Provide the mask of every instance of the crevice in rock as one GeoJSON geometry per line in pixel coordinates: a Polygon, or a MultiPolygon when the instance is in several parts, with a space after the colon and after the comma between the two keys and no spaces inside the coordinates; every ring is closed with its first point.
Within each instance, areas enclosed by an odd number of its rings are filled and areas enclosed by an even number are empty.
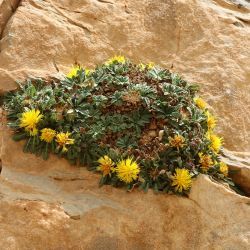
{"type": "Polygon", "coordinates": [[[211,0],[214,2],[218,5],[226,9],[233,11],[235,11],[243,13],[248,13],[249,11],[249,10],[246,5],[242,3],[243,2],[236,0],[237,1],[228,0],[230,1],[226,0],[211,0]]]}
{"type": "Polygon", "coordinates": [[[42,199],[35,198],[33,199],[24,198],[20,197],[21,198],[9,199],[15,201],[19,201],[34,202],[43,202],[48,203],[48,202],[42,199]]]}
{"type": "Polygon", "coordinates": [[[64,212],[67,216],[69,216],[70,219],[76,220],[80,220],[81,216],[82,215],[78,214],[73,215],[66,211],[62,208],[64,212]]]}
{"type": "MultiPolygon", "coordinates": [[[[23,0],[9,1],[11,0],[7,0],[3,1],[1,5],[3,6],[5,4],[9,6],[10,6],[10,10],[9,13],[5,13],[6,15],[6,16],[2,21],[2,23],[0,33],[0,40],[2,39],[4,31],[9,21],[15,13],[18,8],[20,5],[22,1],[23,0]]],[[[4,8],[2,9],[8,11],[8,9],[4,9],[4,8]]]]}
{"type": "Polygon", "coordinates": [[[81,23],[74,20],[65,14],[61,9],[56,6],[50,1],[47,2],[61,15],[65,18],[66,18],[69,23],[73,25],[77,26],[90,33],[92,33],[92,30],[88,27],[85,25],[84,25],[81,23]]]}
{"type": "Polygon", "coordinates": [[[105,0],[96,0],[101,3],[114,4],[113,2],[105,0]]]}
{"type": "Polygon", "coordinates": [[[246,165],[250,168],[250,163],[249,159],[250,159],[249,157],[250,155],[246,153],[246,154],[243,153],[243,155],[239,155],[240,152],[237,152],[236,153],[231,151],[227,150],[224,148],[222,152],[222,156],[232,161],[237,162],[237,164],[241,166],[246,165]],[[244,158],[244,157],[245,154],[245,157],[248,157],[246,158],[244,158]],[[239,154],[235,154],[237,153],[238,153],[239,154]]]}
{"type": "Polygon", "coordinates": [[[230,171],[229,173],[229,177],[233,180],[236,185],[236,188],[243,193],[239,193],[245,196],[250,197],[250,184],[249,179],[250,181],[250,174],[249,176],[250,170],[250,164],[249,160],[239,157],[235,155],[231,152],[227,150],[224,149],[221,157],[222,161],[226,163],[229,167],[230,171]]]}
{"type": "Polygon", "coordinates": [[[237,21],[232,24],[235,25],[237,27],[244,28],[244,26],[241,22],[237,21]]]}
{"type": "Polygon", "coordinates": [[[250,19],[248,19],[236,16],[237,19],[242,22],[246,25],[250,25],[250,19]]]}
{"type": "Polygon", "coordinates": [[[79,14],[83,12],[75,10],[70,10],[62,6],[59,6],[57,7],[63,10],[68,12],[75,13],[79,14]]]}
{"type": "Polygon", "coordinates": [[[213,218],[213,214],[210,214],[210,211],[209,211],[201,206],[197,201],[193,199],[189,196],[188,199],[196,205],[200,210],[202,212],[206,214],[211,218],[213,218]]]}
{"type": "Polygon", "coordinates": [[[54,179],[52,180],[61,181],[72,181],[85,180],[85,178],[77,177],[54,177],[50,176],[50,178],[54,179]]]}
{"type": "Polygon", "coordinates": [[[55,61],[55,60],[54,58],[52,62],[53,64],[53,65],[57,72],[61,72],[60,71],[55,61]]]}

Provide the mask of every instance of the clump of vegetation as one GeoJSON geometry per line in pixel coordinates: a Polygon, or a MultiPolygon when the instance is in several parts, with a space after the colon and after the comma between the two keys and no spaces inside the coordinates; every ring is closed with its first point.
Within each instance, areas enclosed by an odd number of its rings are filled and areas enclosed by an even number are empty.
{"type": "Polygon", "coordinates": [[[209,112],[208,107],[204,100],[197,96],[198,86],[189,84],[178,75],[151,63],[137,65],[122,56],[117,56],[91,70],[85,69],[76,65],[69,74],[62,80],[55,79],[48,81],[39,79],[29,80],[16,91],[6,94],[5,105],[8,111],[9,124],[15,131],[14,140],[26,140],[23,152],[30,152],[47,159],[51,152],[67,159],[73,164],[80,164],[86,166],[90,169],[101,173],[100,185],[109,184],[117,187],[122,186],[132,189],[137,186],[145,190],[152,188],[156,191],[184,194],[190,190],[192,183],[192,179],[200,173],[205,173],[218,180],[234,185],[228,177],[228,166],[219,160],[219,155],[223,140],[214,133],[216,118],[209,112]]]}

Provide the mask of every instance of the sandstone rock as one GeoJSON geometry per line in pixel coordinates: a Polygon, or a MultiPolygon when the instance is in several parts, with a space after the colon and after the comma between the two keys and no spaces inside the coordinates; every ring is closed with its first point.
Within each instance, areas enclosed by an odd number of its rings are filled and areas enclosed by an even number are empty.
{"type": "Polygon", "coordinates": [[[250,196],[250,154],[248,154],[248,157],[246,153],[242,154],[241,153],[241,157],[236,155],[238,153],[236,152],[233,153],[227,150],[224,150],[223,153],[224,153],[224,157],[222,157],[222,160],[228,165],[230,170],[232,170],[232,172],[230,176],[233,180],[246,194],[250,196]]]}
{"type": "MultiPolygon", "coordinates": [[[[250,34],[250,3],[242,0],[231,1],[225,0],[190,1],[176,0],[124,1],[106,1],[86,0],[82,1],[56,0],[39,1],[35,0],[21,0],[17,9],[3,28],[1,43],[0,64],[0,88],[4,91],[16,88],[15,81],[24,79],[29,76],[38,76],[45,77],[49,75],[57,76],[68,71],[74,61],[90,67],[117,53],[122,53],[136,61],[153,61],[183,75],[186,79],[200,84],[202,93],[218,117],[219,128],[218,132],[225,137],[225,145],[229,150],[250,151],[250,123],[249,99],[250,87],[249,83],[250,61],[250,42],[248,38],[250,34]],[[236,21],[239,25],[235,26],[236,21]]],[[[10,17],[10,8],[4,8],[1,14],[10,17]]],[[[11,1],[0,1],[6,3],[11,1]]]]}
{"type": "MultiPolygon", "coordinates": [[[[233,179],[249,193],[249,166],[246,158],[242,159],[250,148],[250,124],[249,93],[250,67],[249,34],[250,2],[241,0],[232,1],[224,0],[189,1],[177,0],[124,1],[104,0],[86,0],[82,1],[54,0],[39,1],[35,0],[1,0],[0,5],[0,28],[1,34],[0,51],[0,93],[17,88],[14,81],[36,76],[43,77],[51,76],[60,77],[75,61],[90,68],[117,53],[122,53],[136,61],[154,61],[158,64],[168,67],[181,74],[189,81],[198,82],[206,99],[218,116],[219,131],[225,138],[225,146],[231,150],[244,151],[238,159],[235,152],[225,157],[226,162],[241,170],[233,179]]],[[[202,175],[194,182],[189,198],[185,198],[168,195],[154,194],[150,191],[146,194],[136,190],[130,193],[107,186],[98,189],[99,177],[83,168],[69,165],[65,160],[52,156],[47,162],[33,155],[22,153],[22,144],[12,141],[10,131],[6,128],[4,120],[0,116],[2,125],[0,132],[0,157],[3,161],[3,168],[0,181],[0,249],[110,249],[164,249],[250,249],[250,199],[234,193],[225,186],[217,183],[202,175]]]]}
{"type": "Polygon", "coordinates": [[[6,129],[3,138],[2,157],[4,166],[0,182],[0,249],[30,249],[31,244],[33,249],[140,249],[147,250],[158,249],[249,249],[250,243],[250,199],[239,195],[231,191],[228,187],[217,183],[202,175],[194,182],[189,198],[178,197],[173,195],[154,194],[151,189],[147,194],[136,190],[130,193],[108,186],[98,188],[99,176],[82,168],[71,166],[65,161],[54,156],[45,161],[31,154],[23,154],[20,143],[13,142],[9,133],[6,129]]]}
{"type": "Polygon", "coordinates": [[[15,11],[19,4],[20,0],[1,0],[0,3],[0,30],[1,36],[4,29],[10,18],[15,11]]]}
{"type": "MultiPolygon", "coordinates": [[[[109,187],[97,188],[97,179],[86,171],[83,173],[89,181],[53,182],[45,176],[39,176],[39,172],[33,175],[12,169],[4,172],[0,183],[2,196],[0,204],[0,228],[1,236],[0,243],[1,249],[28,249],[32,245],[32,249],[151,249],[248,249],[250,242],[249,234],[250,230],[249,225],[250,199],[235,194],[222,185],[214,183],[205,176],[201,176],[195,181],[189,199],[168,195],[155,195],[150,190],[147,194],[137,191],[126,194],[124,190],[114,189],[109,187]],[[37,180],[38,176],[44,184],[39,186],[37,180]],[[16,178],[24,175],[25,178],[16,178]]],[[[72,167],[71,172],[78,171],[72,167]]],[[[61,164],[62,172],[65,165],[61,164]]]]}

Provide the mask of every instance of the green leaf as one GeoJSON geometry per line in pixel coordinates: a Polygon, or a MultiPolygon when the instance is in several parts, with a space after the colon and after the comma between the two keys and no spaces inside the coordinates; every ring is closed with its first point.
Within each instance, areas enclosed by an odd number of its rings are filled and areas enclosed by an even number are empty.
{"type": "Polygon", "coordinates": [[[27,138],[27,134],[25,132],[21,132],[21,133],[14,134],[12,137],[13,140],[18,141],[22,140],[27,138]]]}

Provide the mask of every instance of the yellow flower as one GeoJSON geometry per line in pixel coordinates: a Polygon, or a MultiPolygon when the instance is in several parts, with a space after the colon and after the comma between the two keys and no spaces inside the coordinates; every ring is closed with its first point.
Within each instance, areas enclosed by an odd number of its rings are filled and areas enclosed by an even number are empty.
{"type": "MultiPolygon", "coordinates": [[[[31,130],[29,130],[30,136],[34,136],[38,134],[38,130],[39,129],[35,128],[31,130]]],[[[27,131],[28,131],[28,130],[27,129],[27,131]]]]}
{"type": "Polygon", "coordinates": [[[207,117],[207,125],[209,130],[214,129],[214,128],[216,125],[216,120],[214,116],[208,111],[205,112],[207,113],[205,113],[207,117]]]}
{"type": "Polygon", "coordinates": [[[52,129],[48,128],[45,128],[41,130],[41,134],[40,138],[43,142],[44,141],[48,143],[51,143],[54,138],[56,135],[56,131],[52,129]]]}
{"type": "Polygon", "coordinates": [[[197,107],[198,107],[203,110],[207,107],[207,104],[202,98],[196,97],[195,96],[194,101],[195,103],[197,107]]]}
{"type": "Polygon", "coordinates": [[[114,171],[114,167],[113,169],[114,163],[111,158],[106,155],[102,156],[104,157],[99,158],[98,163],[100,164],[97,168],[97,170],[102,172],[103,174],[103,176],[109,175],[111,171],[114,171]]]}
{"type": "Polygon", "coordinates": [[[146,67],[146,65],[142,63],[140,63],[139,65],[138,63],[138,67],[140,70],[144,70],[146,67]]]}
{"type": "Polygon", "coordinates": [[[140,169],[137,163],[130,158],[125,159],[127,160],[121,160],[121,161],[117,163],[117,167],[116,169],[117,175],[119,179],[126,183],[130,183],[138,178],[138,175],[140,171],[140,169]]]}
{"type": "Polygon", "coordinates": [[[228,167],[226,163],[222,162],[220,162],[219,167],[220,172],[225,176],[229,175],[228,174],[228,167]]]}
{"type": "Polygon", "coordinates": [[[175,191],[182,192],[183,190],[187,190],[191,187],[192,183],[191,176],[188,170],[186,169],[180,169],[178,168],[174,171],[176,172],[172,178],[173,182],[172,181],[172,186],[176,186],[175,189],[175,191]]]}
{"type": "Polygon", "coordinates": [[[87,76],[88,76],[94,71],[89,69],[85,68],[87,69],[84,69],[86,77],[87,76]]]}
{"type": "Polygon", "coordinates": [[[76,77],[78,72],[81,68],[80,66],[76,65],[75,65],[66,76],[69,78],[71,78],[76,77]]]}
{"type": "Polygon", "coordinates": [[[120,55],[121,56],[115,56],[106,61],[105,64],[107,66],[111,65],[115,63],[125,64],[126,60],[126,59],[125,57],[120,55]]]}
{"type": "Polygon", "coordinates": [[[202,169],[206,171],[207,169],[213,165],[213,160],[212,160],[210,155],[204,154],[202,153],[200,153],[198,154],[200,159],[199,162],[201,165],[202,169]]]}
{"type": "Polygon", "coordinates": [[[56,141],[59,145],[60,146],[63,148],[62,151],[65,152],[69,149],[66,148],[66,145],[69,145],[74,144],[74,139],[71,139],[69,138],[70,134],[71,133],[67,132],[65,133],[61,132],[57,134],[56,137],[56,141]]]}
{"type": "Polygon", "coordinates": [[[169,142],[170,146],[178,148],[178,149],[183,147],[184,146],[185,138],[183,136],[179,135],[175,135],[174,137],[169,137],[169,142]]]}
{"type": "Polygon", "coordinates": [[[154,68],[155,64],[156,63],[150,62],[146,64],[141,63],[139,64],[138,65],[139,69],[141,70],[145,70],[146,68],[146,66],[149,70],[154,68]]]}
{"type": "Polygon", "coordinates": [[[155,65],[155,63],[154,62],[150,62],[146,65],[148,69],[153,69],[155,65]]]}
{"type": "Polygon", "coordinates": [[[30,133],[31,136],[35,136],[38,132],[38,131],[36,127],[40,120],[42,119],[43,115],[41,115],[39,110],[32,109],[34,110],[27,111],[23,113],[20,119],[20,124],[18,125],[22,128],[25,128],[26,131],[30,133]]]}
{"type": "Polygon", "coordinates": [[[223,139],[210,132],[207,133],[207,138],[210,142],[210,146],[212,150],[216,153],[218,153],[219,152],[222,145],[223,139]]]}

